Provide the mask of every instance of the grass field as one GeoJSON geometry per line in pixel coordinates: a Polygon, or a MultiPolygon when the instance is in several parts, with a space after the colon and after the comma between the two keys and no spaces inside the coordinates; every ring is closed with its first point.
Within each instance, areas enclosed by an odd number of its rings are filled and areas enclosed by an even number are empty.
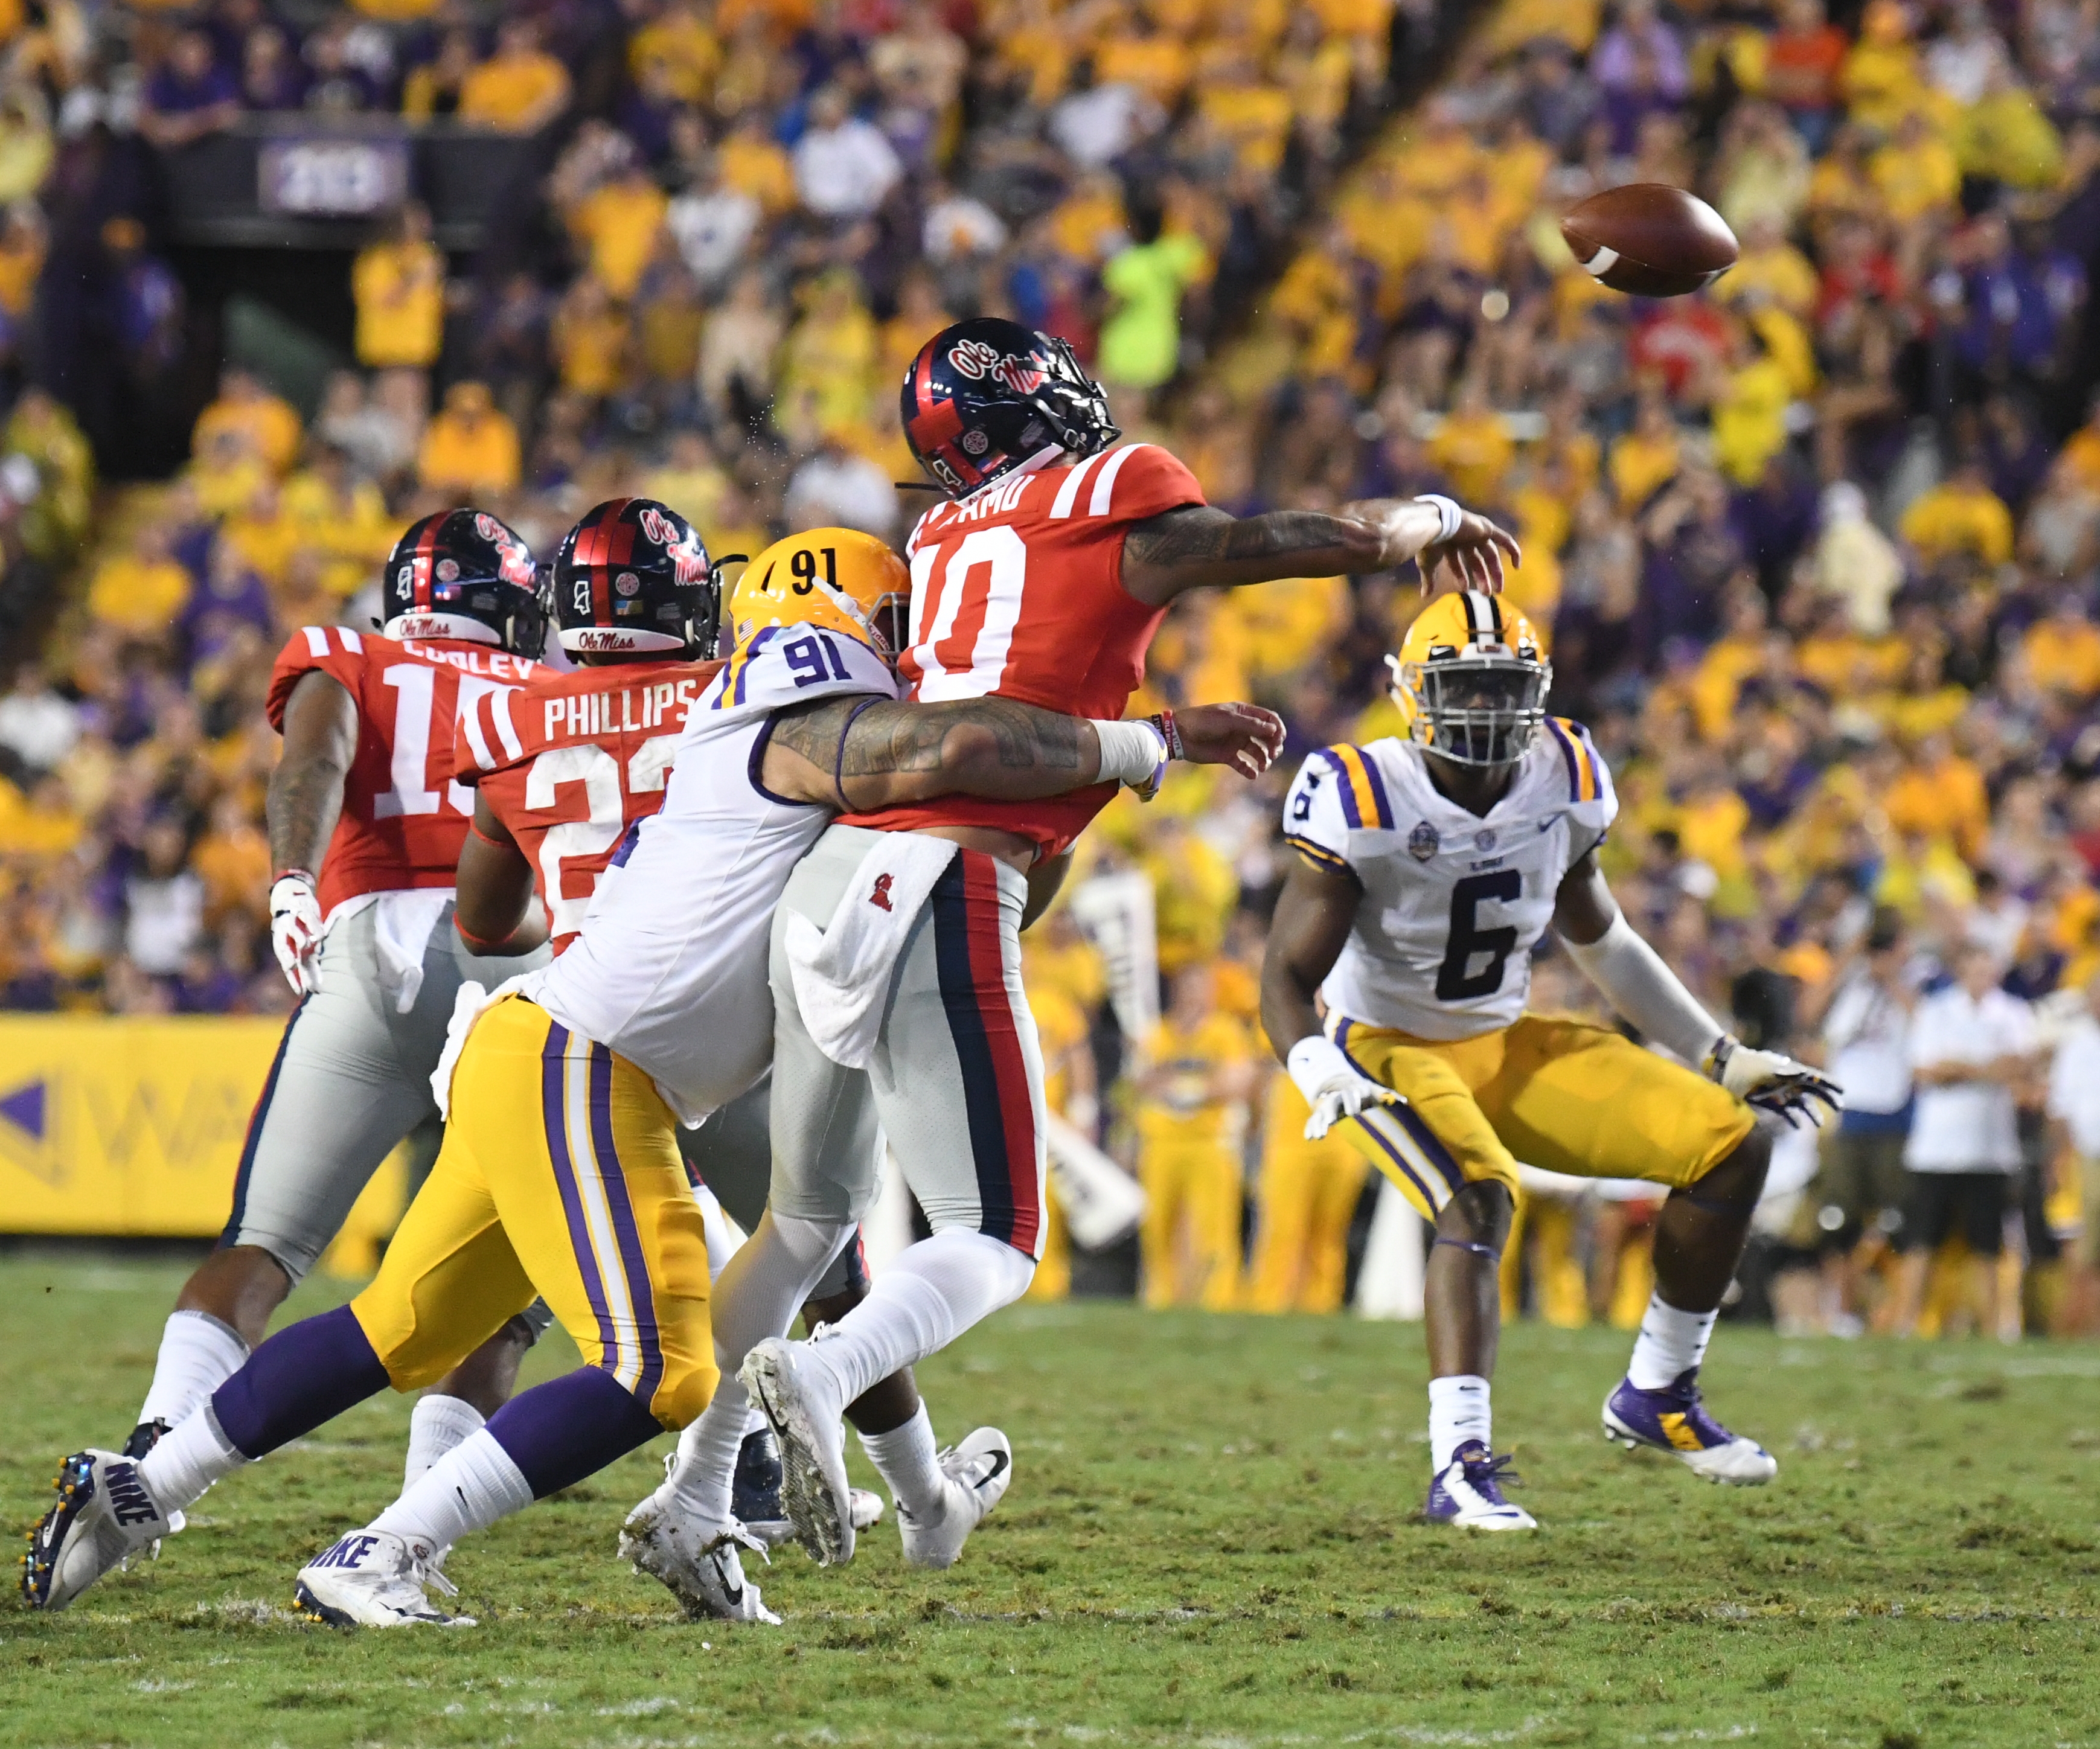
{"type": "MultiPolygon", "coordinates": [[[[0,1612],[0,1743],[510,1745],[1660,1743],[1751,1739],[1772,1745],[2100,1745],[2100,1349],[1815,1344],[1724,1329],[1707,1377],[1718,1409],[1781,1455],[1780,1482],[1750,1494],[1706,1488],[1662,1460],[1616,1454],[1598,1438],[1595,1408],[1624,1363],[1623,1337],[1515,1328],[1504,1342],[1498,1427],[1546,1529],[1533,1537],[1471,1540],[1414,1522],[1425,1482],[1419,1332],[1348,1322],[1144,1315],[1123,1305],[1085,1303],[1006,1312],[924,1370],[938,1426],[951,1438],[982,1420],[1006,1427],[1017,1451],[1014,1488],[950,1575],[907,1572],[885,1527],[845,1572],[820,1572],[791,1548],[757,1575],[787,1624],[778,1631],[686,1624],[663,1593],[611,1558],[620,1514],[653,1484],[665,1443],[459,1550],[451,1564],[478,1630],[345,1634],[296,1623],[284,1610],[299,1561],[392,1496],[407,1423],[404,1400],[379,1400],[212,1493],[159,1562],[113,1578],[64,1617],[0,1612]]],[[[0,1262],[0,1375],[8,1408],[2,1475],[11,1520],[39,1511],[56,1456],[127,1430],[180,1267],[20,1253],[0,1262]]],[[[572,1363],[558,1337],[534,1357],[537,1372],[572,1363]]]]}

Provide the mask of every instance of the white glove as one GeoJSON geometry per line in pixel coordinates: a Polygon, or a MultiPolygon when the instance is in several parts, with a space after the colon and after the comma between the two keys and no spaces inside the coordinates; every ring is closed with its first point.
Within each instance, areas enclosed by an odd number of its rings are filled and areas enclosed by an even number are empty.
{"type": "Polygon", "coordinates": [[[1286,1058],[1286,1070],[1312,1109],[1304,1133],[1307,1139],[1321,1139],[1342,1117],[1357,1117],[1368,1104],[1401,1103],[1398,1094],[1361,1073],[1334,1042],[1316,1033],[1300,1039],[1291,1048],[1286,1058]]]}
{"type": "Polygon", "coordinates": [[[294,870],[278,877],[269,892],[271,944],[292,989],[302,998],[316,993],[320,986],[320,954],[324,932],[324,919],[311,873],[294,870]]]}
{"type": "Polygon", "coordinates": [[[1718,1038],[1704,1065],[1706,1076],[1751,1106],[1783,1116],[1795,1128],[1804,1120],[1819,1129],[1827,1117],[1834,1117],[1842,1110],[1843,1089],[1811,1068],[1785,1055],[1746,1047],[1729,1034],[1718,1038]]]}

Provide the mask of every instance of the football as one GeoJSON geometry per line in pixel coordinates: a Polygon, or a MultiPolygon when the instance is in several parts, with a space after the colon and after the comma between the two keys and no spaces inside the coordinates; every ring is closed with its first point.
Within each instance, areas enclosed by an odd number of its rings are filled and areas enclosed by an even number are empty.
{"type": "Polygon", "coordinates": [[[1579,263],[1604,284],[1625,293],[1654,297],[1684,295],[1706,285],[1737,262],[1738,244],[1728,225],[1713,208],[1692,193],[1666,183],[1630,183],[1604,191],[1582,201],[1561,219],[1561,231],[1579,263]]]}

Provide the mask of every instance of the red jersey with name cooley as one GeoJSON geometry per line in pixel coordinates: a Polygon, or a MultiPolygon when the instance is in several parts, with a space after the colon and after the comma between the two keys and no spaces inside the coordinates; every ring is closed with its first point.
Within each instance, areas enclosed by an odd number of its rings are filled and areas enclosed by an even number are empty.
{"type": "Polygon", "coordinates": [[[620,664],[556,673],[544,669],[521,691],[484,696],[461,720],[455,748],[454,773],[461,786],[476,786],[534,869],[536,888],[549,912],[553,949],[558,954],[580,930],[589,900],[629,829],[660,808],[688,711],[722,666],[719,662],[664,661],[620,664]]]}
{"type": "MultiPolygon", "coordinates": [[[[910,645],[898,666],[914,698],[926,703],[998,695],[1077,716],[1118,720],[1143,677],[1145,654],[1166,610],[1136,601],[1122,586],[1123,544],[1131,525],[1173,509],[1205,503],[1199,484],[1180,460],[1154,444],[1132,443],[1071,465],[1011,476],[960,501],[938,504],[920,518],[907,546],[913,579],[910,645]]],[[[1100,784],[1057,797],[1024,802],[957,796],[840,817],[849,824],[902,831],[936,825],[995,827],[1034,839],[1044,857],[1065,850],[1116,791],[1114,784],[1100,784]]]]}
{"type": "Polygon", "coordinates": [[[342,810],[317,876],[319,901],[325,916],[346,901],[370,892],[452,886],[473,804],[472,793],[451,781],[455,723],[485,696],[515,689],[539,667],[534,661],[480,644],[456,640],[396,640],[338,626],[308,626],[293,632],[273,668],[266,706],[269,722],[281,734],[289,700],[297,683],[309,672],[324,672],[346,688],[355,703],[359,722],[356,752],[345,781],[342,810]]]}

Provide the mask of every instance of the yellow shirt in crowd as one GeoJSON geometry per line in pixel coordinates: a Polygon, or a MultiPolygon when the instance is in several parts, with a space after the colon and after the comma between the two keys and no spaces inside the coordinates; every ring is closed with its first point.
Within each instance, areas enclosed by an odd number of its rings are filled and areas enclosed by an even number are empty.
{"type": "Polygon", "coordinates": [[[445,308],[443,255],[430,242],[373,243],[359,253],[352,269],[352,289],[355,311],[355,348],[359,363],[369,369],[401,367],[427,368],[435,363],[442,347],[445,308]]]}
{"type": "Polygon", "coordinates": [[[167,628],[191,593],[192,581],[188,570],[174,559],[148,560],[129,554],[107,560],[96,571],[90,586],[86,604],[93,619],[137,636],[152,636],[167,628]]]}
{"type": "Polygon", "coordinates": [[[1139,1098],[1134,1115],[1140,1138],[1146,1144],[1220,1144],[1228,1139],[1233,1117],[1233,1101],[1216,1098],[1214,1090],[1220,1074],[1256,1060],[1253,1042],[1246,1027],[1227,1014],[1214,1011],[1186,1032],[1179,1029],[1170,1017],[1163,1019],[1144,1046],[1144,1059],[1148,1068],[1163,1068],[1167,1073],[1162,1090],[1139,1098]]]}

